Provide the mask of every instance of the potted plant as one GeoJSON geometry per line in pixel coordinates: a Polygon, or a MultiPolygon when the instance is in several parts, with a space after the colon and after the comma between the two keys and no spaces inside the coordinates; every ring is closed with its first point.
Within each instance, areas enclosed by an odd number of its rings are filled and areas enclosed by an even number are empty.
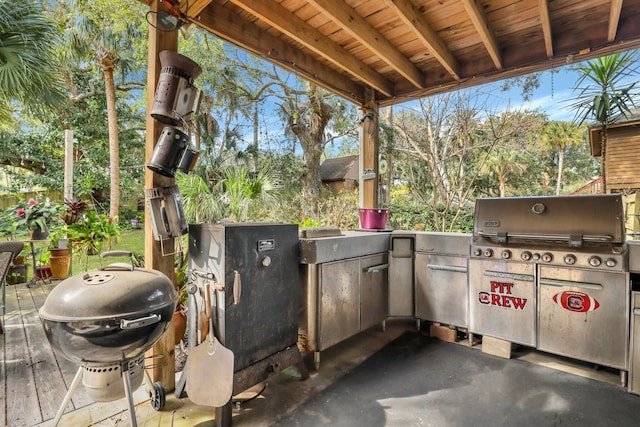
{"type": "Polygon", "coordinates": [[[71,254],[70,249],[67,244],[67,225],[63,223],[51,229],[49,237],[50,241],[49,249],[50,255],[49,262],[52,272],[52,277],[56,279],[63,279],[68,277],[71,259],[71,254]]]}
{"type": "Polygon", "coordinates": [[[30,233],[30,239],[35,240],[43,240],[48,237],[49,225],[55,220],[59,220],[60,210],[58,205],[47,198],[45,202],[39,202],[31,197],[26,203],[22,202],[17,205],[15,212],[16,221],[14,225],[17,229],[25,225],[30,233]]]}

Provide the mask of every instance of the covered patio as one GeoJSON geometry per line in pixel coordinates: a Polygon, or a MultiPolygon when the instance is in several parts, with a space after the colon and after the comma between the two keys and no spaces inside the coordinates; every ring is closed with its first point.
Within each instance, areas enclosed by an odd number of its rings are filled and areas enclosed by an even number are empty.
{"type": "MultiPolygon", "coordinates": [[[[373,0],[235,0],[227,1],[197,0],[138,0],[149,5],[148,112],[151,108],[161,69],[158,53],[163,50],[179,51],[178,27],[193,25],[301,76],[357,104],[369,119],[363,120],[360,141],[359,180],[360,208],[378,208],[378,109],[429,95],[518,76],[640,47],[640,0],[449,0],[445,1],[373,0]],[[158,13],[167,13],[175,18],[175,32],[158,28],[158,13]],[[375,172],[375,179],[361,179],[365,169],[375,172]]],[[[147,266],[173,277],[173,256],[163,257],[159,242],[154,241],[147,214],[145,256],[147,266]]],[[[147,116],[146,159],[150,158],[163,128],[162,124],[147,116]]],[[[146,170],[145,187],[150,188],[172,185],[174,180],[146,170]]],[[[173,359],[172,338],[169,332],[151,352],[173,359]]],[[[174,384],[172,369],[156,369],[153,377],[172,391],[174,384]]]]}
{"type": "MultiPolygon", "coordinates": [[[[521,348],[508,360],[483,353],[479,345],[470,347],[467,341],[444,342],[417,332],[415,322],[404,318],[388,321],[386,331],[373,327],[323,352],[322,366],[303,382],[293,367],[269,379],[263,392],[257,398],[253,390],[236,397],[239,403],[233,408],[233,424],[240,426],[388,426],[429,425],[451,427],[466,425],[490,426],[501,425],[597,425],[636,426],[640,400],[620,386],[618,372],[521,348]]],[[[28,288],[23,284],[9,286],[7,294],[6,334],[0,360],[6,368],[3,380],[12,385],[13,392],[6,396],[8,412],[1,414],[0,424],[15,427],[30,426],[49,427],[77,368],[54,350],[46,340],[36,312],[55,283],[28,288]]],[[[145,384],[134,392],[138,426],[204,427],[216,425],[213,408],[199,406],[169,394],[165,408],[158,413],[151,408],[145,384]]],[[[60,426],[113,426],[128,425],[129,415],[125,398],[113,402],[95,403],[80,386],[67,407],[60,426]]]]}
{"type": "MultiPolygon", "coordinates": [[[[362,120],[359,170],[378,171],[378,109],[433,94],[491,82],[640,47],[640,0],[448,0],[436,2],[415,0],[272,0],[193,1],[139,0],[149,6],[148,110],[151,106],[160,75],[159,51],[179,51],[178,31],[161,31],[156,20],[159,12],[169,12],[181,26],[192,24],[299,75],[357,104],[370,120],[362,120]]],[[[442,343],[415,331],[413,320],[392,321],[386,332],[373,327],[325,351],[321,368],[304,381],[288,370],[272,378],[264,395],[235,409],[233,420],[240,425],[417,425],[510,424],[512,420],[537,424],[597,424],[635,425],[634,415],[640,408],[640,400],[619,386],[618,373],[594,371],[590,366],[571,367],[597,379],[561,373],[520,359],[501,360],[459,343],[442,343]],[[352,383],[363,377],[371,378],[366,395],[352,383]],[[463,391],[464,402],[456,402],[452,390],[463,391]],[[447,414],[438,412],[444,401],[452,403],[447,414]],[[534,377],[549,381],[531,386],[534,377]],[[383,383],[393,394],[384,397],[383,383]],[[326,401],[342,403],[326,407],[326,401]],[[508,412],[510,418],[494,418],[508,412]]],[[[5,415],[6,425],[49,425],[75,370],[48,348],[35,312],[46,296],[46,288],[23,289],[17,286],[9,294],[4,364],[22,356],[17,345],[27,340],[31,363],[16,377],[8,370],[4,380],[13,384],[27,384],[26,391],[11,397],[11,412],[5,415]]],[[[140,425],[214,425],[213,409],[198,407],[170,395],[164,412],[149,412],[144,391],[136,392],[140,425]]],[[[109,404],[93,404],[79,391],[67,416],[79,417],[69,425],[112,425],[127,421],[126,410],[109,404]]],[[[170,393],[176,386],[173,333],[171,328],[147,356],[161,355],[167,363],[153,367],[152,376],[170,393]]],[[[146,216],[145,265],[173,277],[174,256],[164,256],[160,243],[153,238],[150,214],[146,216]]],[[[360,180],[361,207],[377,207],[378,173],[374,179],[360,180]]],[[[164,126],[148,116],[146,138],[146,159],[150,158],[164,126]]],[[[173,185],[173,179],[146,171],[145,188],[173,185]]]]}

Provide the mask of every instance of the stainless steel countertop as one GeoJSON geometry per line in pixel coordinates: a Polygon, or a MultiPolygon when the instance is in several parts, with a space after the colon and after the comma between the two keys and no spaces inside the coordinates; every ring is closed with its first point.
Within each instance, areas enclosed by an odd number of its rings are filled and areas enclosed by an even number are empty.
{"type": "Polygon", "coordinates": [[[316,264],[375,254],[389,251],[391,231],[342,231],[341,236],[336,236],[312,238],[300,238],[300,255],[302,264],[316,264]]]}

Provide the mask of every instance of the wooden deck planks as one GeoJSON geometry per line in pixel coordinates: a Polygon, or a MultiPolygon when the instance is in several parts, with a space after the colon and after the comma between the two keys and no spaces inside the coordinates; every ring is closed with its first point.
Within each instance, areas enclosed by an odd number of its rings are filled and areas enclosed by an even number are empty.
{"type": "MultiPolygon", "coordinates": [[[[15,427],[32,426],[53,418],[62,402],[69,386],[79,366],[64,358],[53,350],[47,338],[39,318],[38,311],[45,301],[49,291],[55,287],[56,281],[51,284],[44,284],[28,289],[25,284],[11,285],[7,286],[7,307],[4,319],[5,334],[0,336],[0,376],[3,385],[0,391],[0,425],[15,427]]],[[[78,387],[66,409],[65,413],[93,403],[86,393],[84,387],[78,387]]]]}
{"type": "Polygon", "coordinates": [[[7,287],[7,313],[5,317],[5,351],[4,366],[6,370],[5,385],[6,426],[31,426],[43,420],[40,413],[31,359],[27,345],[25,324],[21,312],[22,299],[26,294],[20,290],[27,288],[22,284],[7,287]]]}

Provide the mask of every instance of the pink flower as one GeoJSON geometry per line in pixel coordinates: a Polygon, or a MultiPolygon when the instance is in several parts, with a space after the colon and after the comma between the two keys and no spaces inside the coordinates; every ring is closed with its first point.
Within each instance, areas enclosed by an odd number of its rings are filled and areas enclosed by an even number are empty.
{"type": "Polygon", "coordinates": [[[25,215],[26,212],[24,208],[21,208],[16,210],[15,215],[17,217],[25,215]]]}
{"type": "Polygon", "coordinates": [[[28,205],[31,206],[35,205],[36,203],[37,205],[37,201],[35,199],[31,198],[28,201],[28,205]]]}

